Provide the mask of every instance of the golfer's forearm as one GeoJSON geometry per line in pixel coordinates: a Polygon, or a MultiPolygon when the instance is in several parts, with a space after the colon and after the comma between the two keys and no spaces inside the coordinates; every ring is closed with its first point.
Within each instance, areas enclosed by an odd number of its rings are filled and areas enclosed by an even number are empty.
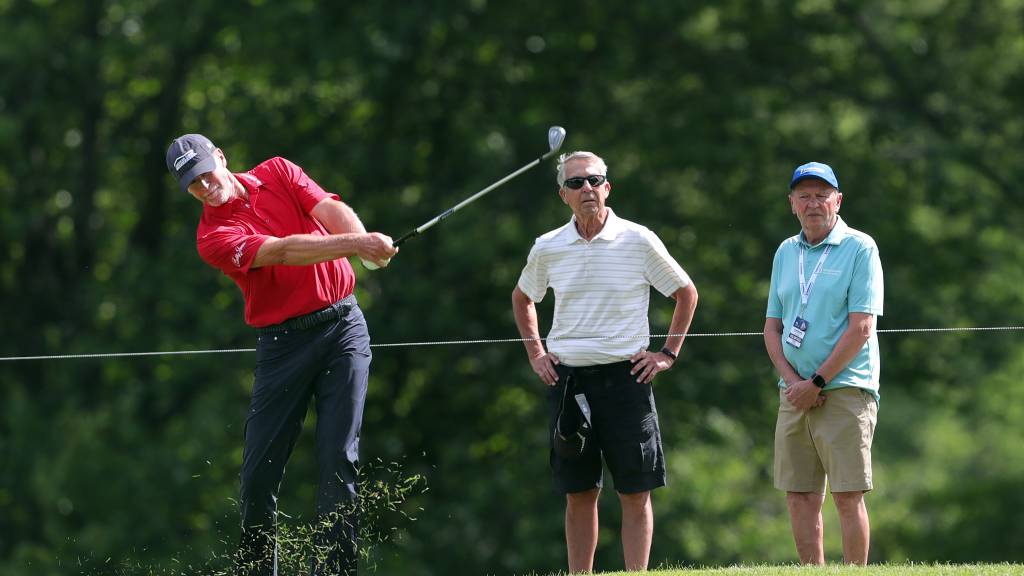
{"type": "Polygon", "coordinates": [[[826,381],[830,381],[845,368],[857,355],[869,338],[873,329],[873,315],[855,313],[850,315],[849,325],[840,338],[830,355],[818,368],[816,372],[822,376],[826,381]]]}
{"type": "Polygon", "coordinates": [[[331,234],[366,233],[366,229],[356,213],[346,204],[332,198],[325,198],[314,207],[311,213],[331,234]]]}
{"type": "Polygon", "coordinates": [[[676,301],[671,323],[669,329],[669,334],[679,334],[682,336],[669,336],[666,340],[664,346],[678,356],[693,318],[698,299],[698,292],[691,282],[689,285],[676,291],[674,295],[676,301]]]}
{"type": "Polygon", "coordinates": [[[795,370],[785,357],[782,346],[781,320],[774,318],[767,318],[764,330],[764,339],[767,352],[777,372],[787,384],[795,382],[803,379],[801,375],[795,370]]]}
{"type": "Polygon", "coordinates": [[[358,254],[362,234],[341,234],[325,236],[320,235],[298,234],[280,238],[268,238],[257,252],[252,268],[277,265],[299,266],[314,264],[358,254]]]}

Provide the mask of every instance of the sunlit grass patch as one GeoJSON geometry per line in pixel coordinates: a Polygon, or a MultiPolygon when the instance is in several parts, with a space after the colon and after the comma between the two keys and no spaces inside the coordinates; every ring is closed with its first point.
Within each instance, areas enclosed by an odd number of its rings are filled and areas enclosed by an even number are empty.
{"type": "Polygon", "coordinates": [[[880,564],[861,567],[832,564],[822,567],[810,567],[794,565],[753,565],[712,568],[672,568],[653,570],[646,572],[620,572],[604,573],[610,576],[792,576],[969,576],[1024,576],[1024,564],[998,563],[994,564],[880,564]]]}

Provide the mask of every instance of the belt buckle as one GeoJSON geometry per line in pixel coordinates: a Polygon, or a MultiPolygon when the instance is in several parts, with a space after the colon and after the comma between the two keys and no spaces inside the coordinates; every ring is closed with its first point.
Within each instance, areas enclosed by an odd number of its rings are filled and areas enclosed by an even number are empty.
{"type": "Polygon", "coordinates": [[[338,319],[343,319],[347,314],[346,303],[340,301],[331,305],[331,308],[335,317],[338,319]]]}

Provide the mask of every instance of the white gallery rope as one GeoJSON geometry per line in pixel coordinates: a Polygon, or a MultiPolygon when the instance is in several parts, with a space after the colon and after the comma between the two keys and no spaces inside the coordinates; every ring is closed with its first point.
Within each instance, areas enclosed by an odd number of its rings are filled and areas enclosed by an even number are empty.
{"type": "MultiPolygon", "coordinates": [[[[83,359],[112,358],[155,356],[245,353],[255,352],[256,348],[244,348],[242,349],[218,349],[196,350],[77,354],[0,357],[0,362],[8,361],[83,359]]],[[[521,343],[532,339],[514,338],[497,339],[457,340],[386,343],[370,344],[371,348],[384,348],[486,344],[521,343]]],[[[914,333],[1008,331],[1024,330],[1024,326],[997,326],[991,327],[914,328],[898,329],[879,329],[876,333],[914,333]]],[[[710,337],[760,336],[764,333],[760,331],[747,332],[689,333],[685,338],[710,337]]],[[[571,339],[625,339],[666,338],[672,336],[685,336],[682,334],[653,334],[649,335],[625,336],[601,336],[589,338],[576,337],[571,339]]],[[[546,338],[539,338],[540,342],[546,338]]]]}

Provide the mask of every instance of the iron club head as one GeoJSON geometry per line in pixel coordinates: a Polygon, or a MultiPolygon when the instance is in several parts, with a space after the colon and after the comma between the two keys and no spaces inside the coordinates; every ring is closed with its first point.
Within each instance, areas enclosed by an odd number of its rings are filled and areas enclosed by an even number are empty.
{"type": "Polygon", "coordinates": [[[559,150],[563,143],[566,135],[566,132],[564,128],[559,126],[551,126],[548,131],[548,136],[549,152],[543,156],[547,158],[559,150]]]}

